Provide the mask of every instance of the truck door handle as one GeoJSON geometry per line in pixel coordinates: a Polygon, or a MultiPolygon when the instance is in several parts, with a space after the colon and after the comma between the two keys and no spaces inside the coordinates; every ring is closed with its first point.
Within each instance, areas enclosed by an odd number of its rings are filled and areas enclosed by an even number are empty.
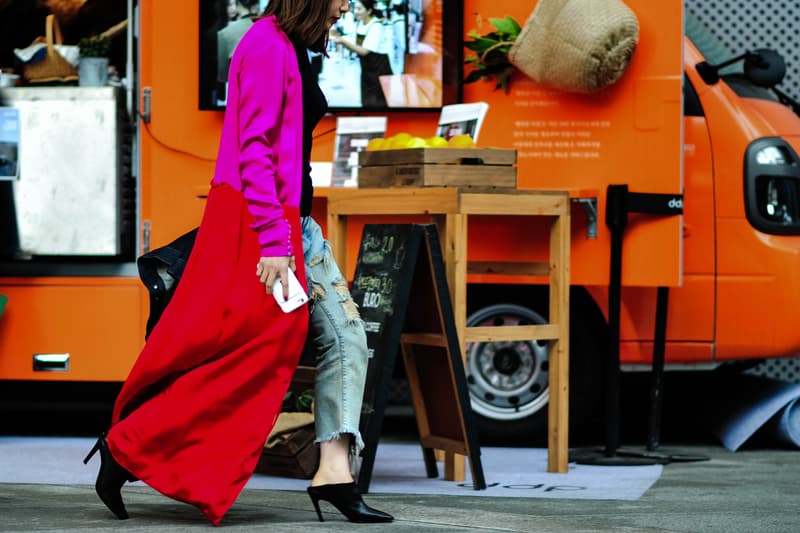
{"type": "Polygon", "coordinates": [[[33,370],[41,372],[53,372],[51,371],[65,372],[69,370],[69,363],[70,353],[53,353],[49,354],[33,354],[33,370]]]}

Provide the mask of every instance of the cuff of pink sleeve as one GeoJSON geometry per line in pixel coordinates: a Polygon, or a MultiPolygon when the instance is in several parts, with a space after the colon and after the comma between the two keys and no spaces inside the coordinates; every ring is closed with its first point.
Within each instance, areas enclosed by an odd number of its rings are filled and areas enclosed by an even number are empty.
{"type": "Polygon", "coordinates": [[[261,251],[261,257],[267,257],[292,256],[295,254],[292,244],[291,226],[287,219],[281,218],[272,223],[256,228],[252,228],[257,231],[259,244],[261,251]]]}

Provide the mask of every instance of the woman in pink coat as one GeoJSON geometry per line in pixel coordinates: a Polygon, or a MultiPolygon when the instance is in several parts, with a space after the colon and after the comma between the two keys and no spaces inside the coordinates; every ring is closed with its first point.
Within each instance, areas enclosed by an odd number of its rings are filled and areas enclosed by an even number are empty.
{"type": "MultiPolygon", "coordinates": [[[[139,356],[116,401],[110,430],[100,437],[85,462],[99,449],[102,462],[95,487],[100,498],[119,519],[128,517],[120,492],[125,481],[139,479],[169,497],[197,506],[214,525],[218,525],[251,476],[275,421],[307,337],[308,313],[306,305],[285,314],[272,296],[273,284],[279,279],[285,295],[290,268],[306,287],[299,205],[303,194],[303,86],[293,41],[315,51],[324,52],[329,28],[349,7],[348,0],[272,0],[261,18],[256,21],[237,46],[230,65],[228,100],[214,178],[196,241],[178,288],[139,356]]],[[[316,508],[320,499],[334,504],[349,520],[359,522],[389,521],[391,516],[366,506],[352,483],[332,483],[308,488],[316,508]]],[[[342,465],[320,465],[335,470],[342,465]]]]}

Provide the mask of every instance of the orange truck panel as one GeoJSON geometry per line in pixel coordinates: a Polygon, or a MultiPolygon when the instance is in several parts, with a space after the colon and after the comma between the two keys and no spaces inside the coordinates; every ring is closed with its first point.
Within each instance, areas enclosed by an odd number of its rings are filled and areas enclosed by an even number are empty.
{"type": "Polygon", "coordinates": [[[711,141],[705,119],[701,117],[685,117],[684,122],[684,171],[686,176],[691,176],[691,180],[686,179],[685,190],[683,237],[684,243],[684,275],[695,274],[713,275],[715,266],[715,248],[713,244],[715,240],[714,207],[714,172],[711,141]]]}
{"type": "Polygon", "coordinates": [[[144,323],[147,309],[146,292],[137,278],[4,278],[0,284],[0,292],[8,297],[8,304],[0,322],[0,375],[3,379],[26,380],[90,381],[121,381],[125,379],[144,341],[144,323]],[[33,357],[37,354],[69,354],[69,366],[67,371],[33,371],[33,357]]]}
{"type": "Polygon", "coordinates": [[[797,355],[800,336],[798,303],[800,299],[800,288],[797,283],[787,284],[784,280],[797,280],[800,261],[800,243],[796,237],[771,235],[754,232],[743,219],[719,220],[718,326],[716,338],[718,342],[717,356],[720,360],[748,358],[756,354],[765,357],[785,357],[797,355]]]}
{"type": "MultiPolygon", "coordinates": [[[[465,85],[464,96],[466,101],[488,101],[490,106],[479,140],[480,145],[518,148],[518,182],[521,188],[540,189],[597,189],[600,194],[598,239],[575,235],[572,244],[572,279],[579,284],[607,284],[609,273],[609,235],[602,220],[605,207],[604,197],[607,184],[629,184],[631,192],[681,193],[682,110],[681,105],[682,53],[682,10],[677,2],[652,2],[645,0],[633,0],[625,2],[637,15],[640,25],[639,43],[627,70],[616,84],[592,95],[573,95],[543,89],[524,76],[514,76],[508,96],[494,90],[491,81],[465,85]]],[[[626,230],[623,254],[623,283],[627,285],[679,285],[681,273],[681,217],[660,218],[635,216],[626,230]]],[[[466,32],[476,27],[476,13],[483,18],[482,34],[489,29],[488,19],[510,15],[523,24],[537,2],[501,2],[485,0],[466,0],[464,6],[466,32]]]]}
{"type": "Polygon", "coordinates": [[[202,112],[197,109],[198,94],[197,87],[199,58],[198,41],[199,13],[197,3],[156,2],[151,0],[140,3],[141,88],[152,88],[151,111],[152,121],[141,129],[141,201],[142,219],[151,223],[151,249],[165,244],[199,223],[204,206],[202,195],[206,194],[213,174],[223,114],[216,112],[202,112]]]}
{"type": "MultiPolygon", "coordinates": [[[[598,197],[598,237],[586,238],[587,218],[579,204],[572,205],[571,282],[587,289],[602,312],[606,314],[610,238],[604,220],[606,185],[625,182],[633,192],[685,193],[684,216],[663,218],[632,214],[625,236],[620,354],[623,363],[648,363],[652,349],[656,285],[670,286],[667,362],[702,363],[750,357],[788,356],[797,353],[800,341],[796,307],[799,297],[800,237],[763,234],[751,227],[744,213],[742,161],[745,147],[758,136],[781,135],[800,152],[800,120],[780,104],[740,98],[724,83],[706,85],[693,68],[703,58],[688,40],[682,40],[681,1],[625,0],[640,20],[640,42],[629,68],[617,84],[593,96],[574,96],[543,90],[517,72],[508,95],[494,89],[494,82],[480,82],[464,86],[464,102],[485,101],[490,105],[478,145],[518,149],[518,182],[523,189],[568,189],[572,197],[598,197]],[[681,90],[684,73],[699,95],[705,117],[683,116],[681,90]],[[565,144],[534,144],[546,138],[565,144]]],[[[198,110],[198,2],[139,1],[139,89],[152,92],[150,123],[140,121],[139,172],[141,223],[149,223],[149,248],[160,247],[200,222],[212,173],[224,113],[198,110]]],[[[124,379],[143,342],[148,296],[137,278],[20,278],[0,278],[0,292],[10,298],[0,322],[0,379],[81,380],[112,381],[124,379]],[[71,353],[70,372],[34,373],[30,364],[33,353],[71,353]]],[[[525,226],[508,217],[475,217],[470,220],[470,261],[540,261],[546,258],[546,227],[538,222],[525,226]]],[[[464,0],[464,32],[476,28],[479,14],[487,31],[489,18],[512,16],[523,24],[537,3],[502,0],[464,0]]],[[[388,116],[387,136],[404,131],[427,137],[435,133],[439,111],[372,113],[388,116]]],[[[363,223],[421,221],[398,217],[352,217],[344,275],[352,278],[363,223]]],[[[327,116],[316,129],[313,161],[332,161],[336,116],[327,116]]],[[[543,279],[469,276],[473,288],[486,283],[543,283],[543,279]]],[[[313,215],[325,228],[326,189],[317,190],[313,215]]]]}
{"type": "MultiPolygon", "coordinates": [[[[743,161],[746,148],[756,138],[780,135],[800,151],[797,135],[800,131],[800,119],[779,103],[738,97],[725,83],[706,85],[693,68],[687,68],[687,74],[695,87],[706,114],[709,134],[714,140],[709,150],[713,157],[715,227],[716,283],[715,359],[719,361],[757,357],[784,357],[796,355],[800,344],[800,331],[797,327],[797,302],[800,295],[797,273],[800,262],[800,239],[794,235],[769,235],[756,230],[745,217],[743,186],[743,161]]],[[[692,66],[703,59],[695,47],[687,42],[684,47],[687,64],[692,66]]]]}

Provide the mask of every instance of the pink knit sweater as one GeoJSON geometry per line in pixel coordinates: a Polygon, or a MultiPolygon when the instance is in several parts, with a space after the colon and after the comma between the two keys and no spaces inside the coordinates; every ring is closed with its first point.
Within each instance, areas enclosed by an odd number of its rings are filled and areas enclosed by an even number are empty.
{"type": "Polygon", "coordinates": [[[299,207],[302,190],[302,84],[295,52],[288,36],[281,30],[274,16],[256,21],[239,42],[230,64],[227,105],[213,183],[225,183],[242,192],[255,219],[252,227],[257,233],[263,256],[281,256],[294,255],[289,236],[289,226],[284,217],[283,206],[299,207]]]}

